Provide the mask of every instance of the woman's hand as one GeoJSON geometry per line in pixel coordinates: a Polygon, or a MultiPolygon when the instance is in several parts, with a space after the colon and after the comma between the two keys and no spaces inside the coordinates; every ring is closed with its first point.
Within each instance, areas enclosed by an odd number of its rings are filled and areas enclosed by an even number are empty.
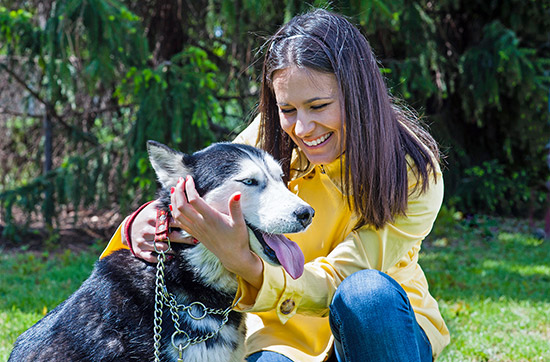
{"type": "MultiPolygon", "coordinates": [[[[130,233],[130,238],[135,256],[149,262],[156,263],[158,259],[156,255],[154,241],[156,225],[157,208],[160,202],[156,201],[148,205],[137,214],[131,226],[130,233]]],[[[184,238],[179,231],[172,231],[169,235],[170,241],[184,243],[193,244],[193,239],[189,237],[184,238]]],[[[157,242],[156,245],[157,250],[168,251],[168,244],[164,242],[157,242]]],[[[121,241],[128,246],[128,241],[124,236],[121,241]]],[[[172,219],[169,226],[175,226],[172,219]]],[[[127,217],[125,224],[129,221],[127,217]]]]}
{"type": "Polygon", "coordinates": [[[262,280],[263,264],[257,255],[250,250],[248,230],[242,212],[240,201],[241,193],[235,193],[228,199],[228,206],[229,214],[225,214],[209,206],[196,191],[193,178],[189,176],[185,179],[182,178],[171,192],[172,215],[178,226],[200,241],[207,248],[218,257],[226,269],[242,277],[248,282],[257,288],[261,288],[262,280]]]}

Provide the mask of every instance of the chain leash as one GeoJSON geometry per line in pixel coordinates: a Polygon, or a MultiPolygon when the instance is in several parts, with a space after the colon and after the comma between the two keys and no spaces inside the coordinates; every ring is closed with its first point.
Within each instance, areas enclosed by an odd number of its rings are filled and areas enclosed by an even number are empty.
{"type": "MultiPolygon", "coordinates": [[[[158,251],[156,248],[156,242],[154,248],[158,255],[155,288],[155,299],[154,322],[154,352],[155,362],[160,362],[160,353],[162,325],[163,306],[163,302],[162,297],[165,291],[164,284],[165,286],[164,277],[164,263],[166,259],[166,255],[164,251],[158,251]]],[[[167,240],[169,248],[170,246],[170,242],[171,241],[167,240]]]]}
{"type": "MultiPolygon", "coordinates": [[[[171,337],[172,346],[178,351],[178,362],[183,362],[183,351],[189,346],[204,342],[218,334],[228,321],[229,314],[240,299],[226,309],[216,309],[208,308],[200,302],[193,302],[188,305],[178,304],[175,296],[167,291],[164,275],[166,256],[165,252],[161,250],[157,250],[155,242],[155,250],[158,255],[155,289],[154,331],[154,362],[160,362],[160,356],[162,325],[163,306],[168,306],[175,330],[171,337]],[[201,320],[210,314],[224,316],[217,329],[207,334],[191,338],[188,333],[181,329],[179,320],[180,316],[179,311],[186,312],[193,320],[201,320]],[[177,344],[175,338],[179,335],[183,336],[185,340],[177,344]],[[193,309],[200,308],[198,315],[193,314],[193,309]]],[[[165,240],[168,244],[168,249],[170,249],[170,239],[165,240]]]]}

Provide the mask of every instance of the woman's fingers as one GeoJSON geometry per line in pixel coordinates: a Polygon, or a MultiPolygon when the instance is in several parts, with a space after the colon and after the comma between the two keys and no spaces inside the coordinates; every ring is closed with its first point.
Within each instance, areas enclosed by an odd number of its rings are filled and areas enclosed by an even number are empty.
{"type": "Polygon", "coordinates": [[[197,191],[192,177],[188,176],[185,180],[180,180],[171,193],[171,197],[172,215],[175,221],[174,223],[196,239],[187,239],[185,242],[197,244],[196,238],[218,256],[227,254],[229,248],[243,249],[244,248],[248,249],[248,234],[245,223],[240,202],[241,193],[237,192],[229,197],[227,207],[224,211],[216,209],[211,206],[201,197],[197,191]],[[228,243],[227,240],[234,240],[236,243],[228,243]]]}
{"type": "Polygon", "coordinates": [[[163,251],[165,252],[169,251],[168,243],[167,242],[163,242],[145,241],[142,245],[142,250],[149,251],[163,251]]]}
{"type": "Polygon", "coordinates": [[[137,214],[131,226],[130,234],[130,238],[132,243],[132,248],[139,247],[140,242],[145,239],[150,239],[152,235],[154,237],[156,218],[157,210],[156,212],[157,203],[153,202],[147,206],[137,214]]]}
{"type": "Polygon", "coordinates": [[[171,210],[173,218],[178,222],[183,229],[189,232],[188,227],[191,224],[197,221],[202,220],[202,217],[188,201],[185,191],[186,187],[186,180],[181,179],[176,186],[171,192],[171,210]]]}
{"type": "Polygon", "coordinates": [[[140,251],[135,253],[137,257],[151,263],[157,263],[158,261],[157,255],[154,252],[150,251],[140,251]]]}
{"type": "MultiPolygon", "coordinates": [[[[163,251],[169,254],[174,254],[166,242],[154,242],[156,230],[157,207],[162,207],[158,201],[148,205],[136,215],[131,227],[129,237],[132,249],[134,253],[137,257],[152,263],[157,262],[157,251],[163,251]]],[[[175,220],[175,217],[170,220],[170,228],[176,228],[167,235],[171,242],[184,243],[192,245],[197,244],[189,233],[184,231],[187,228],[179,221],[188,219],[182,213],[177,211],[172,213],[178,215],[179,220],[175,220]]],[[[182,191],[177,202],[180,204],[187,201],[182,191]]],[[[191,208],[191,210],[186,210],[186,214],[199,214],[191,208]]],[[[123,243],[127,245],[128,240],[124,237],[123,243]]],[[[172,195],[172,203],[174,203],[174,192],[172,195]]],[[[181,190],[183,190],[183,183],[180,183],[181,190]]],[[[184,224],[189,224],[189,221],[185,221],[184,224]]],[[[128,223],[128,217],[124,223],[128,223]]]]}
{"type": "Polygon", "coordinates": [[[229,205],[230,215],[233,220],[237,222],[241,220],[245,220],[243,215],[240,201],[241,197],[241,193],[239,192],[232,195],[229,200],[229,205]]]}
{"type": "Polygon", "coordinates": [[[189,205],[190,205],[202,216],[209,216],[212,210],[211,208],[198,193],[195,186],[193,178],[191,176],[187,176],[186,180],[184,185],[189,205]]]}
{"type": "Polygon", "coordinates": [[[194,244],[193,239],[193,237],[191,236],[186,232],[181,229],[179,223],[171,223],[170,225],[172,229],[172,231],[168,234],[168,238],[169,236],[171,242],[188,244],[192,245],[194,244]]]}
{"type": "Polygon", "coordinates": [[[169,254],[174,254],[173,250],[168,247],[168,243],[164,242],[158,242],[143,240],[134,247],[134,253],[139,257],[147,261],[152,262],[157,262],[157,252],[163,251],[169,254]]]}

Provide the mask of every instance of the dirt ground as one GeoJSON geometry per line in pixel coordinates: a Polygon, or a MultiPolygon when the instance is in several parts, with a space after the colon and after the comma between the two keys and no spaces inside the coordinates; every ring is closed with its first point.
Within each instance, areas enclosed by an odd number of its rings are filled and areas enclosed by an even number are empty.
{"type": "MultiPolygon", "coordinates": [[[[56,231],[53,233],[49,233],[41,220],[32,220],[19,236],[19,241],[15,238],[7,238],[2,236],[5,226],[4,220],[0,220],[0,249],[3,252],[16,252],[21,250],[41,252],[45,250],[53,252],[62,251],[69,249],[76,252],[89,247],[94,244],[102,244],[107,245],[108,241],[124,218],[118,211],[108,210],[88,210],[86,211],[80,211],[76,222],[74,222],[74,211],[62,212],[59,218],[55,221],[56,231]]],[[[22,215],[18,214],[16,218],[18,225],[24,225],[22,215]]]]}

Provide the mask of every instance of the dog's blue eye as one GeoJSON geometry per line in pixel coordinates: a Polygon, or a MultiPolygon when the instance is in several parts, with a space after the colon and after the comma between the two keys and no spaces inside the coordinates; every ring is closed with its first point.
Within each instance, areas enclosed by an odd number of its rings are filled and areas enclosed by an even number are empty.
{"type": "Polygon", "coordinates": [[[254,186],[258,185],[258,181],[256,179],[251,178],[247,179],[241,180],[242,183],[248,186],[254,186]]]}

